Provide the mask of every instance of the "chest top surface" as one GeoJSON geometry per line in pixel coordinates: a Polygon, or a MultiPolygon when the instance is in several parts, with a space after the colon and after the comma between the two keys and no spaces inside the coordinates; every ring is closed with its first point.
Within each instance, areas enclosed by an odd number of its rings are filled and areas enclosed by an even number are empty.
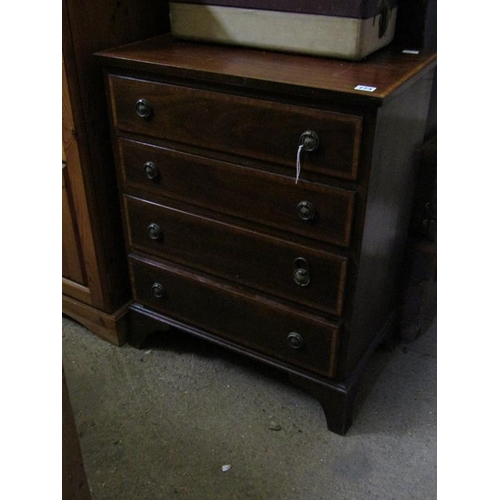
{"type": "Polygon", "coordinates": [[[359,62],[355,62],[227,46],[178,41],[169,34],[100,52],[96,55],[104,66],[183,78],[192,78],[262,90],[283,91],[299,88],[338,95],[344,93],[358,100],[379,104],[418,75],[436,66],[436,53],[407,54],[393,47],[388,47],[359,62]]]}

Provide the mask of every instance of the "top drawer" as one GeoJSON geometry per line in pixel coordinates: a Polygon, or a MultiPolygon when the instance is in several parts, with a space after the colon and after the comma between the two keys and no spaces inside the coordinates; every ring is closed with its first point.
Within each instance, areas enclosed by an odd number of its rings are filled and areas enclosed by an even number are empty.
{"type": "Polygon", "coordinates": [[[316,144],[312,141],[306,145],[317,148],[309,152],[305,146],[301,152],[301,169],[348,179],[356,179],[361,139],[362,118],[354,115],[343,114],[202,90],[111,75],[109,78],[114,124],[120,130],[243,156],[296,168],[298,150],[305,132],[314,132],[318,140],[316,144]]]}

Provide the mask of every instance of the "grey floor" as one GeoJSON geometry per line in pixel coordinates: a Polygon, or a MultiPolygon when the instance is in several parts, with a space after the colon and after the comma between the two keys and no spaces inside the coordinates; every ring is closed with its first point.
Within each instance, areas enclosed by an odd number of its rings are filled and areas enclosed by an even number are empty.
{"type": "Polygon", "coordinates": [[[152,338],[144,350],[137,350],[127,345],[118,348],[104,342],[70,319],[63,318],[63,362],[93,500],[246,499],[294,500],[349,499],[436,499],[436,324],[412,343],[399,343],[392,351],[378,349],[369,367],[370,390],[365,392],[354,423],[346,438],[328,432],[319,403],[290,384],[286,378],[273,370],[198,340],[183,336],[152,338]],[[221,469],[225,464],[232,466],[226,473],[221,469]]]}

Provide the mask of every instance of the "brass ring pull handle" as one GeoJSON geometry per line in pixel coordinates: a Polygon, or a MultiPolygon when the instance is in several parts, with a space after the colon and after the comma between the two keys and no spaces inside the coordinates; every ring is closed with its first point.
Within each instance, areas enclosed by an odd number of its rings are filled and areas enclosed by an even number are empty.
{"type": "Polygon", "coordinates": [[[140,98],[135,104],[135,110],[137,115],[141,118],[145,119],[149,117],[151,117],[150,116],[152,112],[152,107],[150,103],[145,99],[140,98]]]}
{"type": "Polygon", "coordinates": [[[300,257],[294,260],[293,280],[298,286],[305,287],[309,285],[311,281],[311,275],[309,269],[309,265],[306,259],[300,257]]]}
{"type": "Polygon", "coordinates": [[[154,283],[151,288],[151,292],[153,296],[153,297],[159,299],[165,297],[165,290],[164,286],[159,283],[154,283]]]}
{"type": "Polygon", "coordinates": [[[155,180],[159,175],[158,169],[154,163],[150,161],[149,161],[144,164],[144,170],[148,179],[153,180],[155,180]]]}
{"type": "Polygon", "coordinates": [[[315,218],[316,214],[315,208],[313,204],[307,201],[301,201],[296,208],[297,214],[300,219],[304,221],[311,221],[315,218]]]}
{"type": "Polygon", "coordinates": [[[294,270],[293,275],[294,282],[298,285],[302,287],[305,287],[309,285],[311,280],[310,278],[310,274],[308,270],[299,268],[299,269],[294,270]]]}
{"type": "Polygon", "coordinates": [[[304,347],[304,341],[301,335],[295,332],[291,332],[288,336],[287,338],[289,346],[294,349],[300,349],[304,347]]]}
{"type": "Polygon", "coordinates": [[[150,239],[155,240],[160,240],[162,236],[162,232],[161,228],[158,224],[154,223],[153,223],[149,225],[147,229],[147,233],[150,239]]]}
{"type": "Polygon", "coordinates": [[[303,146],[303,150],[307,152],[313,152],[318,150],[320,145],[320,140],[318,135],[313,131],[307,131],[301,134],[299,144],[303,146]]]}

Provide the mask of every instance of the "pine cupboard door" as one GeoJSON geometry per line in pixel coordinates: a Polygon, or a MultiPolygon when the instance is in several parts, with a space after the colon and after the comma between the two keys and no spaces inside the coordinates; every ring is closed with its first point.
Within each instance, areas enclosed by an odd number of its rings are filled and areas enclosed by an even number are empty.
{"type": "Polygon", "coordinates": [[[102,303],[102,293],[99,286],[94,284],[93,277],[97,275],[97,265],[93,237],[91,230],[87,201],[81,167],[79,147],[73,119],[69,88],[66,76],[65,64],[63,59],[62,64],[62,157],[62,278],[62,290],[64,294],[77,300],[98,308],[102,303]]]}
{"type": "Polygon", "coordinates": [[[63,77],[62,118],[62,273],[62,312],[83,325],[96,335],[115,345],[122,345],[126,339],[125,317],[127,309],[126,301],[121,307],[113,309],[109,296],[103,286],[103,281],[110,276],[99,270],[95,231],[92,226],[90,214],[92,196],[84,182],[84,162],[83,151],[85,147],[80,129],[76,125],[71,103],[71,87],[68,82],[63,59],[62,73],[63,77]]]}

